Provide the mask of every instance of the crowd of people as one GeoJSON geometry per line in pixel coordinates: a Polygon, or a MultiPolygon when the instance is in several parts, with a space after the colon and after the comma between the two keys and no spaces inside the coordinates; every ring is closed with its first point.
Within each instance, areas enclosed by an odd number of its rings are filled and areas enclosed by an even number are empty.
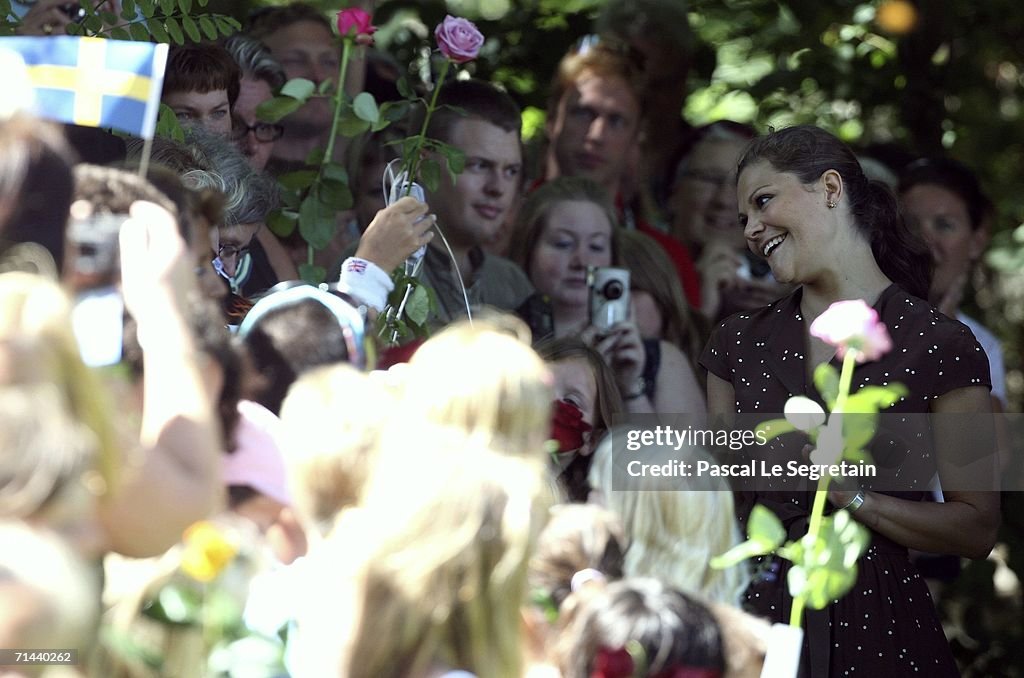
{"type": "MultiPolygon", "coordinates": [[[[333,109],[317,96],[277,123],[262,121],[256,110],[292,78],[397,101],[403,69],[382,49],[359,47],[346,81],[339,84],[340,42],[325,14],[302,2],[262,8],[230,39],[171,47],[162,97],[184,128],[184,140],[143,141],[46,122],[20,111],[0,120],[0,648],[77,649],[78,667],[12,666],[13,675],[465,677],[561,676],[585,678],[758,676],[773,650],[771,624],[790,621],[789,562],[773,554],[721,568],[710,561],[742,542],[754,506],[770,508],[793,541],[807,532],[815,487],[786,477],[753,492],[721,483],[647,491],[621,491],[615,427],[655,419],[726,428],[751,415],[778,416],[794,394],[825,402],[813,368],[836,359],[836,348],[809,334],[809,323],[838,300],[863,299],[888,327],[894,349],[854,370],[854,386],[904,384],[891,412],[981,417],[1007,408],[999,339],[960,309],[992,227],[993,207],[970,169],[951,158],[914,158],[885,169],[817,126],[798,126],[764,133],[728,120],[693,129],[681,119],[691,47],[685,11],[655,0],[609,0],[591,34],[567,50],[551,78],[545,138],[532,167],[524,150],[521,109],[507,91],[480,79],[445,81],[426,134],[464,154],[464,170],[418,199],[382,196],[381,179],[405,134],[395,126],[338,144],[335,160],[348,166],[355,206],[336,215],[336,237],[316,254],[328,277],[319,287],[298,279],[310,253],[299,233],[279,238],[266,224],[280,204],[277,180],[327,144],[333,109]],[[386,350],[375,323],[394,287],[390,273],[425,245],[418,277],[430,289],[429,338],[386,350]],[[609,324],[595,320],[593,274],[608,267],[624,270],[630,310],[609,324]]],[[[797,676],[959,674],[929,592],[911,552],[985,559],[999,527],[998,494],[956,483],[958,452],[981,444],[964,428],[914,447],[880,450],[879,462],[897,468],[913,453],[936,459],[937,483],[896,492],[843,486],[828,493],[830,510],[845,509],[871,536],[849,593],[807,616],[797,676]]],[[[27,35],[60,35],[69,22],[60,0],[39,0],[26,10],[20,28],[27,35]]],[[[800,432],[778,438],[768,450],[775,460],[809,463],[800,432]]],[[[686,463],[714,464],[716,450],[682,444],[675,455],[686,463]]]]}

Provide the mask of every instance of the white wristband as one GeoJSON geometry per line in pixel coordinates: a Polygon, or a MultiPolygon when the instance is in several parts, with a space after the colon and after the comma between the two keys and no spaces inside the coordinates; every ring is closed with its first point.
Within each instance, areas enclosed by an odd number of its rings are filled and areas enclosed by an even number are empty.
{"type": "Polygon", "coordinates": [[[339,290],[380,311],[386,306],[388,294],[394,289],[394,284],[389,275],[381,268],[373,262],[355,257],[350,257],[342,264],[339,282],[339,290]]]}

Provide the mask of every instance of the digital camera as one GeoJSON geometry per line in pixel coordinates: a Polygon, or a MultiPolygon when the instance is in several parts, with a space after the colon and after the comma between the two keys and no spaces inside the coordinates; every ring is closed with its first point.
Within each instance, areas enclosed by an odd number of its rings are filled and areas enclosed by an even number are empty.
{"type": "Polygon", "coordinates": [[[587,277],[589,297],[590,324],[602,329],[608,329],[615,325],[628,319],[630,310],[630,272],[626,269],[611,267],[589,267],[587,277]]]}

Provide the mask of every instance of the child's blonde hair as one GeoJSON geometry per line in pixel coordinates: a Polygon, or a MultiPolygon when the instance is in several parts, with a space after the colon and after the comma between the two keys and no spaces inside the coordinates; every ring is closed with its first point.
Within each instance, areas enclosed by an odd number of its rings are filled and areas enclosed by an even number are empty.
{"type": "Polygon", "coordinates": [[[360,554],[357,608],[365,611],[356,624],[349,655],[347,675],[351,678],[378,678],[420,676],[437,667],[467,670],[479,676],[516,676],[522,674],[523,646],[520,625],[521,608],[527,602],[527,565],[548,512],[549,494],[542,464],[494,452],[461,432],[440,431],[395,450],[385,450],[368,488],[360,519],[364,529],[346,551],[360,554]]]}
{"type": "Polygon", "coordinates": [[[380,433],[394,411],[395,398],[383,383],[347,365],[340,364],[314,370],[302,376],[290,389],[281,409],[283,444],[293,498],[302,519],[316,524],[322,534],[326,534],[340,511],[358,504],[365,484],[376,458],[380,433]]]}
{"type": "Polygon", "coordinates": [[[429,425],[452,426],[478,438],[487,446],[514,454],[540,459],[551,428],[551,409],[554,398],[553,379],[545,364],[529,345],[529,330],[513,316],[493,316],[477,319],[473,325],[463,321],[452,325],[424,344],[411,359],[406,376],[402,412],[406,423],[425,418],[429,425]]]}
{"type": "MultiPolygon", "coordinates": [[[[625,473],[613,464],[613,432],[596,450],[589,477],[591,485],[600,492],[607,507],[620,517],[627,540],[623,569],[625,577],[655,577],[683,591],[700,594],[707,600],[737,605],[749,582],[746,572],[740,565],[718,570],[709,566],[710,559],[723,553],[741,541],[732,494],[724,482],[718,487],[710,487],[707,481],[673,490],[613,490],[613,473],[625,473]]],[[[711,457],[700,449],[692,448],[679,451],[677,458],[687,457],[688,464],[711,457]]]]}

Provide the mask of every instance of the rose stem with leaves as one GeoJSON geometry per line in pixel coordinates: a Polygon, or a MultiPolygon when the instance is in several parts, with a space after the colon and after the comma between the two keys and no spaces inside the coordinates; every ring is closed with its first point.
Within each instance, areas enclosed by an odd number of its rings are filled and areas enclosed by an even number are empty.
{"type": "MultiPolygon", "coordinates": [[[[342,58],[336,86],[335,99],[335,107],[328,141],[319,172],[322,176],[324,166],[328,163],[333,161],[334,148],[338,132],[339,125],[345,101],[344,85],[354,39],[350,36],[344,36],[343,41],[343,47],[342,58]]],[[[315,251],[312,244],[307,244],[308,262],[310,266],[314,265],[314,257],[315,251]]]]}
{"type": "Polygon", "coordinates": [[[413,178],[416,174],[418,167],[421,153],[425,144],[426,134],[432,114],[436,108],[436,103],[451,64],[450,60],[445,59],[435,85],[430,102],[427,108],[420,131],[416,138],[416,144],[413,149],[409,162],[406,185],[403,194],[407,196],[411,192],[413,178]]]}
{"type": "MultiPolygon", "coordinates": [[[[844,356],[836,401],[830,416],[834,416],[843,412],[852,382],[853,371],[858,353],[856,349],[848,348],[844,356]]],[[[827,493],[831,478],[830,474],[823,474],[819,480],[813,503],[808,530],[808,542],[816,542],[821,526],[827,493]]],[[[789,625],[797,628],[801,627],[801,620],[806,600],[806,594],[801,594],[794,598],[790,618],[789,625]]]]}

